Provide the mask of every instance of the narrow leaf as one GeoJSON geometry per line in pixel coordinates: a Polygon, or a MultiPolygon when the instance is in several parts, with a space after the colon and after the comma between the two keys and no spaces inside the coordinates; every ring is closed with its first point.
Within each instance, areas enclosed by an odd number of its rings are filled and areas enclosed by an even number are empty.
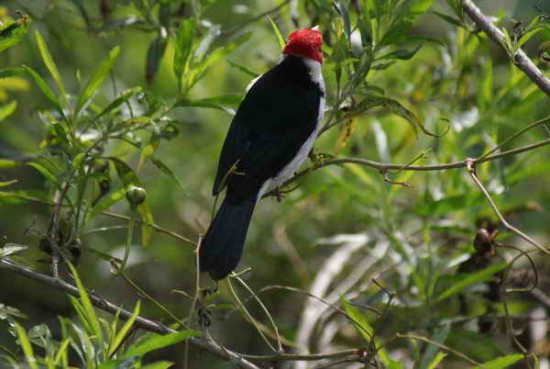
{"type": "Polygon", "coordinates": [[[153,230],[149,225],[153,224],[154,222],[153,216],[151,211],[146,201],[137,207],[137,210],[140,216],[142,222],[141,227],[141,231],[142,245],[147,246],[152,236],[153,230]]]}
{"type": "Polygon", "coordinates": [[[27,249],[28,247],[29,246],[19,244],[11,243],[7,243],[2,247],[0,249],[0,258],[15,254],[27,249]]]}
{"type": "Polygon", "coordinates": [[[141,369],[165,369],[169,368],[174,365],[174,363],[166,361],[160,361],[150,364],[146,365],[141,367],[141,369]]]}
{"type": "Polygon", "coordinates": [[[187,19],[182,21],[177,32],[174,57],[173,64],[174,73],[177,79],[181,82],[182,75],[188,64],[189,59],[191,52],[193,41],[194,26],[192,19],[187,19]]]}
{"type": "Polygon", "coordinates": [[[39,369],[36,358],[34,357],[34,353],[31,344],[27,335],[23,327],[16,323],[14,325],[17,336],[20,344],[22,348],[26,359],[28,364],[31,369],[39,369]]]}
{"type": "Polygon", "coordinates": [[[172,179],[177,184],[180,189],[183,189],[183,185],[179,179],[170,168],[159,159],[153,156],[149,157],[149,158],[154,165],[163,173],[172,179]]]}
{"type": "Polygon", "coordinates": [[[268,16],[267,18],[269,21],[274,34],[276,38],[278,43],[281,50],[285,47],[285,41],[283,36],[279,29],[279,28],[272,18],[268,16]]]}
{"type": "Polygon", "coordinates": [[[123,357],[126,358],[136,356],[140,357],[152,351],[160,349],[186,340],[192,337],[198,337],[201,333],[197,331],[189,330],[186,330],[164,335],[153,334],[129,348],[125,353],[123,357]]]}
{"type": "Polygon", "coordinates": [[[17,101],[14,100],[6,104],[0,105],[0,122],[4,120],[9,116],[16,110],[17,106],[17,101]]]}
{"type": "Polygon", "coordinates": [[[0,52],[19,42],[26,33],[28,29],[28,25],[30,24],[30,18],[27,16],[23,16],[15,22],[8,23],[3,26],[0,30],[0,52]]]}
{"type": "Polygon", "coordinates": [[[44,63],[46,66],[58,88],[60,93],[63,100],[66,98],[66,92],[62,80],[61,76],[44,40],[38,31],[35,31],[35,35],[40,53],[44,63]]]}
{"type": "Polygon", "coordinates": [[[508,264],[503,262],[501,263],[494,264],[478,272],[471,274],[467,275],[462,279],[456,282],[448,289],[438,296],[437,301],[441,301],[451,296],[460,292],[465,288],[478,283],[484,282],[491,279],[495,273],[505,269],[508,264]]]}
{"type": "Polygon", "coordinates": [[[469,369],[504,369],[508,368],[515,363],[524,358],[524,355],[520,354],[512,354],[514,355],[509,355],[498,358],[484,363],[478,366],[472,367],[469,369]]]}
{"type": "Polygon", "coordinates": [[[120,96],[114,100],[97,115],[95,119],[98,119],[114,111],[121,105],[126,102],[130,99],[136,94],[143,90],[139,87],[132,88],[125,90],[127,91],[122,92],[120,96]]]}
{"type": "Polygon", "coordinates": [[[79,291],[80,300],[82,304],[86,318],[87,318],[94,333],[101,343],[102,340],[102,333],[98,318],[93,307],[87,292],[84,287],[80,279],[76,270],[72,264],[68,263],[68,265],[74,278],[77,287],[79,291]]]}
{"type": "Polygon", "coordinates": [[[131,317],[127,320],[120,330],[117,333],[112,343],[109,348],[108,356],[111,357],[112,355],[119,347],[129,331],[135,321],[136,317],[139,315],[141,304],[139,299],[135,307],[131,317]]]}
{"type": "Polygon", "coordinates": [[[110,71],[113,67],[118,56],[120,49],[118,46],[112,49],[107,56],[99,65],[94,71],[93,73],[79,97],[75,109],[75,115],[77,115],[80,111],[89,101],[93,96],[110,71]]]}

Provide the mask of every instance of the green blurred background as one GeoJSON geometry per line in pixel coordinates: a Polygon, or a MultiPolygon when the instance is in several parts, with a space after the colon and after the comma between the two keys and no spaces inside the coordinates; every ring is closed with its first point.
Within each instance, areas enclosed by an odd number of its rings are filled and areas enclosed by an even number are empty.
{"type": "MultiPolygon", "coordinates": [[[[243,277],[255,292],[268,285],[284,285],[325,294],[326,299],[341,295],[349,300],[382,308],[388,300],[370,280],[375,277],[397,293],[397,301],[383,321],[380,334],[387,338],[398,332],[434,332],[435,327],[460,316],[471,322],[484,312],[485,301],[474,291],[467,292],[473,306],[465,316],[459,311],[457,299],[438,305],[429,301],[472,253],[477,218],[493,215],[464,169],[440,172],[403,172],[388,175],[395,181],[406,181],[410,187],[388,184],[377,170],[356,165],[323,167],[299,179],[297,189],[287,194],[281,203],[274,196],[263,200],[255,211],[239,270],[252,267],[243,277]],[[338,251],[343,252],[344,262],[329,264],[338,251]]],[[[427,154],[415,164],[454,162],[479,155],[518,130],[550,113],[549,99],[511,65],[506,54],[492,42],[449,24],[431,12],[416,20],[407,41],[423,47],[409,60],[400,60],[386,69],[372,70],[367,79],[415,113],[430,132],[443,133],[449,124],[450,131],[438,140],[421,132],[416,137],[407,121],[387,108],[364,113],[324,134],[316,143],[316,152],[330,155],[359,157],[382,162],[409,163],[422,152],[427,154]]],[[[1,0],[0,19],[16,18],[18,9],[32,19],[30,30],[21,43],[0,54],[0,68],[25,64],[48,77],[35,44],[34,29],[41,32],[71,94],[79,90],[78,78],[85,80],[113,46],[120,45],[121,52],[115,68],[93,101],[103,107],[125,88],[141,86],[165,103],[175,99],[176,81],[172,71],[174,39],[169,37],[155,77],[146,79],[148,49],[159,33],[131,1],[1,0]]],[[[148,161],[138,172],[156,223],[196,241],[208,226],[213,204],[211,190],[221,145],[231,120],[230,111],[182,106],[171,111],[168,116],[176,121],[180,135],[161,144],[156,154],[182,183],[181,187],[148,161]]],[[[222,45],[250,32],[250,39],[213,65],[186,97],[190,100],[232,94],[241,96],[252,77],[240,65],[259,75],[275,64],[280,56],[280,45],[266,16],[249,23],[255,16],[278,6],[281,1],[171,1],[174,25],[200,3],[203,31],[217,24],[222,33],[214,42],[222,45]]],[[[480,166],[478,174],[504,211],[509,211],[509,221],[545,245],[550,239],[550,164],[548,147],[480,166]]],[[[173,290],[194,291],[194,247],[155,231],[148,246],[141,246],[137,231],[127,272],[142,288],[182,317],[189,310],[189,300],[173,290]]],[[[16,111],[0,123],[0,157],[19,161],[39,154],[47,129],[41,116],[48,103],[29,79],[0,79],[0,104],[17,99],[16,111]]],[[[25,326],[45,322],[56,332],[56,316],[73,314],[64,294],[0,270],[0,302],[18,308],[28,316],[25,326]]],[[[0,236],[2,240],[31,246],[19,256],[46,273],[50,268],[38,260],[46,256],[37,246],[50,218],[50,206],[0,199],[0,236]]],[[[293,1],[270,14],[284,34],[319,23],[324,34],[333,37],[340,21],[337,14],[320,11],[333,8],[330,1],[293,1]]],[[[229,307],[211,310],[211,334],[234,351],[261,354],[270,353],[251,325],[229,307]]],[[[139,297],[121,278],[111,275],[109,263],[85,252],[77,266],[87,287],[130,309],[139,297]]],[[[485,336],[466,324],[454,327],[446,343],[482,362],[515,349],[505,337],[502,320],[485,336]]],[[[277,321],[282,334],[292,342],[297,337],[307,299],[302,294],[285,291],[267,291],[260,296],[277,321]]],[[[537,15],[550,12],[550,2],[541,0],[480,1],[485,13],[504,18],[503,25],[511,29],[515,21],[526,24],[537,15]]],[[[359,338],[350,324],[326,312],[310,343],[313,351],[356,346],[359,338]]],[[[44,178],[32,167],[0,169],[0,181],[19,180],[9,190],[23,190],[30,194],[44,192],[44,178]]],[[[126,239],[126,228],[83,235],[84,245],[121,257],[126,239]]],[[[512,315],[525,316],[535,308],[550,308],[531,294],[511,296],[512,315]]],[[[326,47],[324,71],[330,108],[335,101],[337,59],[331,58],[332,48],[326,47]]],[[[140,152],[123,143],[110,145],[106,150],[136,167],[140,152]]],[[[509,149],[548,138],[548,128],[537,127],[502,149],[509,149]]],[[[539,290],[549,295],[548,257],[535,256],[540,278],[539,290]]],[[[192,352],[192,367],[232,367],[206,354],[192,352]]],[[[392,347],[392,356],[408,362],[414,357],[411,345],[403,341],[392,347]]],[[[536,58],[538,47],[550,39],[548,29],[525,44],[526,53],[536,58]]],[[[126,222],[99,216],[84,231],[89,232],[104,226],[126,226],[126,222]]],[[[157,358],[170,359],[182,368],[183,350],[175,348],[156,353],[157,358]]],[[[160,320],[167,318],[153,304],[145,303],[142,314],[160,320]]],[[[0,321],[0,344],[13,348],[14,341],[0,321]]],[[[232,303],[224,284],[214,303],[232,303]]],[[[523,242],[504,231],[503,242],[526,248],[523,242]]],[[[128,214],[128,206],[123,200],[112,208],[117,213],[128,214]]],[[[520,272],[531,273],[526,260],[514,265],[520,272]]],[[[447,4],[434,2],[431,9],[448,13],[447,4]]],[[[444,367],[465,367],[451,358],[444,367]]],[[[140,102],[131,101],[135,114],[139,114],[140,102]]],[[[151,14],[155,18],[158,5],[152,0],[151,14]]],[[[250,310],[262,317],[256,305],[250,310]]]]}

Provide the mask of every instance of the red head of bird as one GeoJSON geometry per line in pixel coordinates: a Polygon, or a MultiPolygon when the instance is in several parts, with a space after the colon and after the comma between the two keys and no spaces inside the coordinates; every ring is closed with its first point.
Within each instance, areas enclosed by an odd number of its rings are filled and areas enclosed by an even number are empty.
{"type": "Polygon", "coordinates": [[[322,37],[320,32],[316,28],[312,29],[302,29],[291,33],[283,50],[283,54],[288,55],[288,54],[314,60],[322,64],[323,58],[321,47],[322,45],[322,37]]]}

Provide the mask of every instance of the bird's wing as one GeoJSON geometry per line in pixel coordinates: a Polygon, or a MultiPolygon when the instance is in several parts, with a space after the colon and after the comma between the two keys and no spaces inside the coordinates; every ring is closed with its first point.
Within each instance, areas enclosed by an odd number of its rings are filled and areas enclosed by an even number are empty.
{"type": "Polygon", "coordinates": [[[226,177],[226,184],[231,187],[232,196],[237,200],[258,191],[266,180],[274,176],[293,159],[302,145],[313,132],[318,122],[319,107],[322,91],[314,86],[300,86],[285,78],[274,69],[264,75],[252,86],[233,120],[221,153],[218,170],[213,192],[217,195],[222,189],[222,180],[226,177]],[[236,164],[236,171],[229,175],[226,173],[236,164]]]}

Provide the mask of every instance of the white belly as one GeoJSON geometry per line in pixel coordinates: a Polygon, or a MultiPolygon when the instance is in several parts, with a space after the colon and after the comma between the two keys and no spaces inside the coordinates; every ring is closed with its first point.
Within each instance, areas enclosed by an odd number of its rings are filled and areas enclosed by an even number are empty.
{"type": "MultiPolygon", "coordinates": [[[[307,158],[313,146],[313,144],[320,130],[325,108],[325,100],[324,95],[320,97],[318,117],[316,126],[313,132],[300,148],[296,156],[278,173],[273,177],[269,178],[262,186],[257,199],[260,200],[264,194],[280,186],[294,174],[307,158]]],[[[308,68],[311,78],[320,88],[323,93],[325,93],[325,87],[320,64],[316,61],[308,59],[303,59],[308,68]]]]}

